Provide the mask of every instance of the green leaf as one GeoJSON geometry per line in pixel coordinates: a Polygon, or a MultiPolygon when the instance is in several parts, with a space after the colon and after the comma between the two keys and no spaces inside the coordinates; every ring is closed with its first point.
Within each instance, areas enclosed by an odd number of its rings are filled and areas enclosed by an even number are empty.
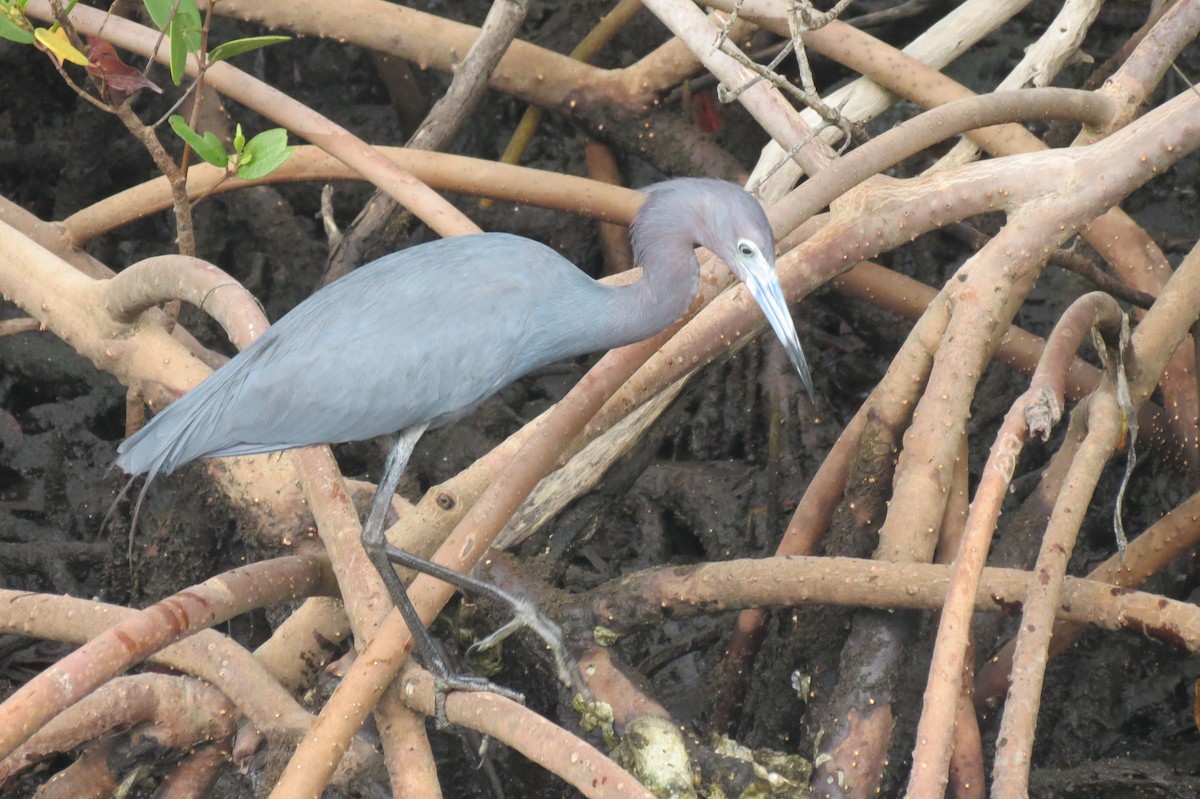
{"type": "Polygon", "coordinates": [[[175,6],[174,0],[143,0],[144,5],[156,26],[161,30],[165,31],[170,24],[175,6]]]}
{"type": "Polygon", "coordinates": [[[229,159],[223,144],[217,136],[209,130],[202,136],[195,132],[180,115],[171,115],[168,120],[171,127],[179,137],[185,141],[202,159],[211,164],[220,168],[227,168],[229,159]]]}
{"type": "Polygon", "coordinates": [[[291,36],[265,35],[234,40],[217,46],[210,51],[208,58],[210,63],[215,63],[232,57],[275,44],[290,41],[291,36]]]}
{"type": "Polygon", "coordinates": [[[145,6],[155,24],[170,36],[170,63],[172,79],[175,85],[180,85],[186,72],[186,57],[188,53],[199,53],[202,42],[202,20],[195,0],[178,0],[178,7],[175,6],[175,0],[143,0],[145,6]]]}
{"type": "Polygon", "coordinates": [[[240,156],[244,150],[246,141],[240,122],[236,126],[236,130],[233,145],[235,153],[240,156]]]}
{"type": "Polygon", "coordinates": [[[18,24],[25,19],[15,9],[11,11],[0,4],[0,37],[22,44],[32,44],[35,40],[34,33],[18,24]]]}
{"type": "Polygon", "coordinates": [[[170,42],[170,71],[173,83],[177,86],[181,85],[184,76],[186,72],[186,61],[187,55],[186,38],[183,32],[183,23],[179,20],[181,16],[177,15],[171,19],[168,30],[170,42]]]}
{"type": "Polygon", "coordinates": [[[174,0],[143,0],[144,5],[156,26],[161,30],[165,30],[170,21],[171,16],[171,12],[174,7],[174,0]]]}
{"type": "MultiPolygon", "coordinates": [[[[176,16],[186,17],[192,24],[184,26],[185,32],[195,32],[196,36],[194,43],[189,42],[191,52],[199,52],[200,42],[199,34],[201,29],[200,14],[195,0],[179,0],[176,16]]],[[[172,20],[171,12],[175,7],[175,0],[142,0],[156,26],[161,30],[166,31],[172,20]]]]}
{"type": "Polygon", "coordinates": [[[199,53],[203,42],[203,25],[202,18],[195,0],[180,0],[176,16],[181,19],[182,30],[184,34],[188,52],[194,54],[199,53]]]}
{"type": "Polygon", "coordinates": [[[287,131],[283,128],[276,128],[262,132],[247,142],[238,165],[237,172],[238,177],[245,180],[257,180],[265,177],[282,165],[294,152],[294,148],[287,146],[287,131]]]}

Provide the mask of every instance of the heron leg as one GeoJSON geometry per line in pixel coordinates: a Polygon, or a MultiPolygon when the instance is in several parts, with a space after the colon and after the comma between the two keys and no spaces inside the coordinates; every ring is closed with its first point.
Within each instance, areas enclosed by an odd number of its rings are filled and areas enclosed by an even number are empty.
{"type": "Polygon", "coordinates": [[[511,620],[489,635],[471,646],[469,651],[483,651],[499,643],[518,630],[526,628],[542,639],[552,654],[560,681],[588,696],[589,692],[579,673],[578,666],[568,650],[560,626],[543,614],[532,601],[504,590],[493,584],[420,557],[386,543],[386,554],[391,563],[422,572],[452,585],[467,594],[482,597],[509,607],[513,614],[511,620]]]}
{"type": "MultiPolygon", "coordinates": [[[[362,545],[369,559],[380,575],[393,601],[411,632],[422,662],[435,678],[435,720],[439,727],[446,727],[445,704],[446,693],[453,690],[493,692],[522,703],[522,695],[479,677],[461,674],[451,670],[444,657],[421,620],[392,565],[384,533],[386,513],[415,444],[428,425],[420,424],[402,431],[397,442],[390,452],[366,522],[362,532],[362,545]]],[[[413,567],[423,571],[429,571],[424,567],[436,565],[424,559],[413,556],[420,565],[413,567]]]]}

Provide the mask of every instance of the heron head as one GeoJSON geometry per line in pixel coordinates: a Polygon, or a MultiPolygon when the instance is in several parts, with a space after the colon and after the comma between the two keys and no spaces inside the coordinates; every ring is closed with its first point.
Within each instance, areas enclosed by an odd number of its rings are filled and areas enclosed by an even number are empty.
{"type": "Polygon", "coordinates": [[[653,263],[661,249],[686,244],[703,246],[722,259],[742,282],[759,305],[785,348],[809,395],[813,395],[812,380],[775,270],[775,241],[770,221],[758,200],[734,183],[704,178],[681,178],[660,183],[648,189],[647,198],[635,216],[632,237],[636,260],[643,265],[653,263]]]}
{"type": "Polygon", "coordinates": [[[719,183],[723,188],[705,201],[701,214],[704,223],[700,243],[718,255],[742,282],[760,307],[787,352],[809,395],[814,396],[811,376],[779,280],[775,265],[775,239],[769,220],[761,205],[752,195],[733,184],[719,183]]]}

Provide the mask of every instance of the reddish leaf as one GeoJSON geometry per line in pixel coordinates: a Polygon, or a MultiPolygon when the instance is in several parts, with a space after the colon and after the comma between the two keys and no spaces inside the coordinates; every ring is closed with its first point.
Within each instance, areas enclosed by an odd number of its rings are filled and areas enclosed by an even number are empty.
{"type": "Polygon", "coordinates": [[[112,45],[102,39],[88,36],[89,62],[87,69],[92,78],[100,85],[102,94],[113,106],[120,106],[130,97],[145,87],[161,95],[162,90],[142,75],[140,71],[122,62],[112,45]]]}

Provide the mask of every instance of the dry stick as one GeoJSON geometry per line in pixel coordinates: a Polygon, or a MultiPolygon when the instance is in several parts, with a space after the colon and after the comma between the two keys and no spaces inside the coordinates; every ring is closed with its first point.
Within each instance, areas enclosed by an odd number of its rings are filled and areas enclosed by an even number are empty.
{"type": "Polygon", "coordinates": [[[216,689],[194,679],[158,674],[144,674],[113,679],[49,722],[39,732],[0,763],[0,784],[38,762],[139,724],[155,725],[155,743],[167,749],[187,749],[202,742],[229,737],[236,719],[230,701],[216,689]]]}
{"type": "MultiPolygon", "coordinates": [[[[929,106],[970,95],[966,88],[863,33],[835,22],[823,29],[807,34],[809,47],[875,79],[888,88],[921,105],[929,106]]],[[[1190,1],[1173,8],[1112,80],[1107,82],[1101,93],[1115,100],[1120,112],[1107,124],[1104,133],[1126,124],[1141,107],[1176,53],[1194,39],[1200,29],[1200,7],[1190,1]]],[[[1171,274],[1168,262],[1154,241],[1119,208],[1113,208],[1082,230],[1083,237],[1113,265],[1124,280],[1144,291],[1155,295],[1171,274]]],[[[1167,405],[1173,412],[1170,417],[1186,463],[1200,461],[1200,425],[1191,373],[1196,369],[1179,355],[1162,382],[1167,405]]],[[[992,154],[1027,152],[1044,149],[1044,145],[1020,126],[1007,126],[996,135],[984,130],[972,135],[992,154]]],[[[786,20],[765,18],[758,21],[782,35],[787,35],[786,20]]],[[[1103,132],[1085,128],[1078,141],[1095,141],[1103,132]]],[[[997,9],[984,9],[980,13],[994,13],[997,9]]]]}
{"type": "MultiPolygon", "coordinates": [[[[446,146],[481,100],[486,83],[496,65],[513,40],[525,17],[529,0],[494,0],[477,37],[456,71],[450,86],[406,144],[407,149],[433,152],[446,146]]],[[[332,249],[325,281],[330,282],[348,272],[360,262],[369,238],[373,237],[396,212],[396,200],[378,190],[364,206],[345,234],[332,249]]]]}
{"type": "Polygon", "coordinates": [[[672,719],[670,712],[656,701],[622,668],[615,663],[611,649],[598,645],[594,640],[585,644],[579,659],[579,666],[588,677],[588,683],[595,695],[604,697],[604,703],[611,707],[614,724],[626,725],[634,719],[646,716],[668,720],[672,719]]]}
{"type": "MultiPolygon", "coordinates": [[[[957,131],[971,130],[969,125],[1000,121],[1008,114],[1055,114],[1044,101],[1055,102],[1054,97],[1080,103],[1073,111],[1095,121],[1109,112],[1104,103],[1084,99],[1085,92],[1073,92],[1069,95],[1039,95],[1026,101],[1021,92],[1007,92],[1002,97],[975,102],[967,98],[943,109],[935,109],[905,124],[905,131],[892,135],[881,145],[873,142],[863,147],[865,154],[854,152],[829,168],[820,180],[811,180],[772,209],[772,216],[782,229],[788,229],[822,208],[841,192],[872,173],[863,167],[873,164],[877,170],[906,156],[893,153],[894,149],[912,144],[914,139],[931,139],[938,136],[937,124],[953,124],[957,131]],[[839,184],[838,191],[824,191],[825,180],[839,184]]],[[[808,554],[826,526],[838,498],[850,455],[850,440],[837,461],[823,464],[818,476],[825,475],[828,483],[838,486],[838,496],[833,498],[824,487],[823,510],[801,500],[775,554],[808,554]]],[[[763,613],[749,610],[739,615],[722,667],[727,675],[747,673],[757,650],[763,613]]],[[[740,705],[738,697],[722,692],[714,712],[716,719],[726,727],[732,723],[732,710],[740,705]]],[[[972,136],[986,137],[993,146],[1001,146],[1004,138],[996,138],[996,131],[975,131],[972,136]]],[[[860,410],[856,420],[871,408],[877,409],[881,403],[871,402],[860,410]]],[[[921,340],[919,336],[909,338],[906,348],[921,340]]],[[[721,680],[719,686],[731,685],[729,680],[721,680]]]]}
{"type": "Polygon", "coordinates": [[[970,645],[971,614],[991,539],[1029,428],[1045,440],[1062,413],[1067,368],[1084,337],[1098,322],[1111,332],[1120,328],[1121,308],[1105,294],[1092,293],[1072,304],[1056,324],[1028,390],[1014,403],[1001,424],[973,500],[939,624],[918,729],[907,795],[916,798],[940,796],[945,792],[948,765],[952,754],[957,704],[963,689],[963,674],[970,645]]]}
{"type": "MultiPolygon", "coordinates": [[[[604,274],[609,275],[617,274],[631,269],[635,266],[632,249],[626,229],[622,225],[600,221],[597,225],[604,262],[604,274]]],[[[589,178],[614,185],[621,185],[621,174],[612,150],[606,145],[593,139],[588,139],[585,144],[585,157],[589,178]]]]}
{"type": "Polygon", "coordinates": [[[1039,120],[1068,120],[1089,125],[1103,125],[1114,116],[1117,107],[1111,100],[1093,93],[1069,89],[1048,88],[1000,92],[954,100],[925,112],[894,127],[843,157],[820,174],[819,178],[807,182],[771,208],[772,218],[781,229],[790,230],[854,188],[911,156],[947,138],[972,131],[981,136],[978,129],[1009,123],[1023,123],[1039,120]]]}
{"type": "MultiPolygon", "coordinates": [[[[841,109],[847,118],[863,123],[895,104],[897,98],[887,87],[887,79],[904,70],[889,69],[888,56],[896,50],[869,36],[859,36],[857,30],[836,21],[820,30],[809,32],[805,37],[806,46],[848,66],[864,75],[827,97],[828,104],[841,109]],[[841,60],[848,52],[863,62],[852,66],[841,60]]],[[[1027,0],[965,0],[904,48],[903,54],[933,74],[1007,21],[1027,4],[1027,0]]],[[[776,200],[794,185],[801,175],[799,168],[788,162],[783,148],[771,141],[764,149],[752,180],[763,182],[765,195],[776,200]]],[[[786,9],[780,4],[763,0],[714,0],[717,6],[730,10],[736,3],[741,6],[740,15],[781,36],[790,37],[786,9]]],[[[817,122],[816,114],[808,110],[801,115],[813,124],[817,122]]]]}
{"type": "MultiPolygon", "coordinates": [[[[880,556],[896,559],[918,558],[932,549],[931,539],[911,540],[908,533],[928,534],[940,522],[940,505],[929,500],[943,492],[944,469],[954,454],[952,432],[959,429],[965,417],[970,390],[963,388],[979,375],[1023,291],[1007,292],[1013,287],[1027,287],[1038,263],[1040,249],[1069,234],[1069,230],[1085,221],[1098,205],[1106,205],[1155,173],[1137,168],[1126,174],[1134,179],[1120,187],[1108,179],[1109,169],[1119,169],[1109,156],[1126,163],[1141,158],[1173,157],[1173,148],[1187,145],[1169,132],[1177,123],[1165,121],[1178,114],[1191,118],[1196,104],[1180,97],[1140,121],[1087,150],[1061,155],[1080,162],[1080,171],[1071,174],[1087,174],[1088,169],[1103,169],[1104,181],[1093,190],[1104,193],[1072,210],[1072,200],[1063,200],[1058,216],[1048,216],[1043,205],[1037,215],[1027,212],[1012,220],[992,243],[1005,242],[969,262],[975,268],[963,270],[967,280],[950,286],[948,296],[959,303],[944,342],[940,345],[929,385],[937,388],[926,392],[917,409],[897,474],[896,492],[881,532],[880,556]],[[1169,140],[1162,145],[1143,143],[1150,138],[1165,134],[1169,140]],[[980,330],[991,333],[990,342],[978,340],[980,330]],[[1086,166],[1103,157],[1105,166],[1086,166]]],[[[1021,157],[1031,166],[1041,159],[1033,154],[1021,157]]],[[[876,191],[872,203],[891,190],[876,191]]],[[[1196,123],[1180,121],[1186,129],[1196,123]]]]}
{"type": "Polygon", "coordinates": [[[184,300],[204,311],[219,323],[232,343],[240,349],[247,347],[265,331],[268,325],[260,306],[236,279],[204,260],[182,255],[167,255],[148,258],[131,265],[103,284],[103,307],[115,321],[132,324],[146,310],[166,302],[184,300]]]}
{"type": "Polygon", "coordinates": [[[39,331],[42,329],[42,324],[35,319],[25,318],[0,320],[0,338],[25,333],[39,331]]]}
{"type": "MultiPolygon", "coordinates": [[[[309,499],[322,540],[328,550],[356,643],[361,652],[377,634],[394,606],[379,573],[373,568],[362,544],[362,527],[355,505],[350,500],[341,474],[329,448],[322,446],[294,450],[291,455],[299,473],[304,494],[309,499]]],[[[425,764],[432,762],[432,754],[422,724],[418,724],[395,694],[386,696],[373,708],[391,777],[403,776],[397,765],[406,753],[412,753],[418,763],[425,764]]],[[[397,795],[435,795],[440,793],[435,771],[423,766],[412,771],[407,780],[391,783],[397,795]],[[407,788],[416,792],[406,794],[407,788]]]]}
{"type": "MultiPolygon", "coordinates": [[[[1119,113],[1102,129],[1084,128],[1074,144],[1092,143],[1134,120],[1178,52],[1200,34],[1200,5],[1188,1],[1171,9],[1118,72],[1098,93],[1114,99],[1119,113]]],[[[1156,295],[1171,275],[1170,263],[1149,235],[1116,206],[1084,228],[1081,235],[1112,264],[1122,279],[1133,287],[1156,295]]],[[[966,89],[917,63],[867,45],[868,36],[849,30],[843,32],[839,61],[860,71],[868,70],[880,80],[892,77],[887,87],[925,106],[968,94],[966,89]],[[881,68],[882,64],[894,62],[891,75],[881,68]]],[[[1197,367],[1179,354],[1161,382],[1171,420],[1185,463],[1200,463],[1200,427],[1197,395],[1191,376],[1197,367]]],[[[1011,126],[1005,129],[1005,138],[994,143],[980,142],[993,154],[1044,149],[1044,145],[1024,129],[1011,126]]],[[[814,33],[813,49],[821,50],[828,28],[814,33]]]]}
{"type": "Polygon", "coordinates": [[[191,211],[192,207],[186,194],[186,172],[180,169],[163,147],[154,128],[144,125],[129,106],[123,104],[114,109],[114,112],[134,137],[142,143],[171,187],[176,228],[176,236],[180,254],[186,256],[196,256],[196,243],[191,211]]]}
{"type": "Polygon", "coordinates": [[[384,760],[395,797],[428,797],[434,799],[442,795],[436,762],[427,737],[425,715],[406,706],[397,683],[393,683],[385,693],[380,705],[393,705],[405,710],[401,713],[381,714],[376,707],[376,722],[379,726],[381,738],[397,742],[399,746],[386,751],[384,760]]]}
{"type": "MultiPolygon", "coordinates": [[[[756,75],[725,52],[712,48],[719,30],[693,3],[682,0],[643,0],[646,6],[699,57],[706,68],[723,83],[730,86],[744,86],[756,75]]],[[[785,147],[793,148],[811,137],[811,129],[777,89],[768,82],[759,82],[739,94],[739,101],[772,138],[785,147]]],[[[793,154],[793,158],[810,174],[814,174],[833,160],[835,154],[822,141],[813,140],[793,154]]],[[[725,48],[736,49],[731,42],[726,42],[725,48]]]]}
{"type": "MultiPolygon", "coordinates": [[[[267,734],[298,735],[310,726],[311,718],[245,650],[213,631],[205,630],[151,656],[150,661],[204,679],[230,697],[248,719],[267,734]]],[[[116,606],[68,597],[0,590],[0,631],[34,637],[79,644],[101,634],[114,623],[132,617],[137,611],[116,606]]]]}
{"type": "MultiPolygon", "coordinates": [[[[1192,552],[1200,543],[1200,494],[1195,494],[1150,527],[1131,542],[1124,562],[1115,554],[1087,575],[1087,579],[1113,585],[1119,588],[1134,588],[1165,568],[1173,559],[1192,552]]],[[[1014,643],[1010,642],[988,661],[976,680],[977,704],[982,704],[1008,690],[1014,643]]],[[[1073,623],[1064,622],[1055,624],[1049,656],[1054,657],[1066,650],[1087,629],[1073,623]]]]}
{"type": "Polygon", "coordinates": [[[53,779],[45,783],[37,795],[38,799],[110,799],[118,787],[116,777],[109,763],[116,742],[114,738],[96,743],[87,749],[68,767],[54,775],[53,779]]]}
{"type": "MultiPolygon", "coordinates": [[[[489,487],[444,542],[434,561],[462,571],[484,554],[492,540],[539,480],[550,470],[561,453],[606,400],[675,329],[677,325],[657,337],[610,353],[549,413],[510,462],[506,471],[489,487]]],[[[274,791],[276,797],[318,796],[354,732],[402,665],[413,640],[396,611],[391,613],[387,621],[361,654],[324,708],[311,733],[302,741],[274,791]]],[[[455,589],[423,574],[412,583],[408,592],[424,623],[430,622],[455,589]]],[[[586,793],[588,786],[575,786],[586,793]]]]}
{"type": "MultiPolygon", "coordinates": [[[[0,220],[16,229],[61,259],[68,262],[82,273],[95,279],[104,279],[112,277],[113,271],[70,243],[60,225],[43,221],[0,195],[0,220]]],[[[209,351],[179,326],[175,326],[171,333],[199,359],[214,366],[221,357],[209,351]]],[[[162,207],[169,207],[169,201],[162,207]]]]}
{"type": "Polygon", "coordinates": [[[331,660],[340,643],[349,633],[349,622],[342,603],[337,599],[313,597],[274,628],[269,639],[254,651],[255,657],[267,671],[274,675],[286,690],[295,691],[310,684],[331,660]]]}
{"type": "Polygon", "coordinates": [[[191,751],[163,778],[155,799],[195,799],[214,795],[211,790],[222,770],[228,763],[227,747],[214,744],[201,746],[191,751]]]}
{"type": "MultiPolygon", "coordinates": [[[[862,558],[799,556],[732,560],[685,567],[658,566],[609,581],[572,601],[590,607],[595,621],[621,635],[676,619],[694,618],[746,607],[787,607],[822,604],[890,609],[936,610],[944,605],[954,572],[952,567],[927,563],[895,563],[862,558]]],[[[1128,631],[1192,651],[1200,651],[1200,608],[1192,604],[1141,591],[1114,591],[1112,585],[1087,579],[1068,577],[1056,612],[1061,619],[1115,631],[1128,631]]],[[[985,567],[973,600],[975,611],[1007,613],[1023,603],[1035,578],[1026,570],[985,567]]]]}
{"type": "MultiPolygon", "coordinates": [[[[1200,314],[1200,248],[1193,248],[1172,277],[1153,307],[1142,320],[1132,335],[1130,365],[1131,377],[1130,390],[1135,406],[1145,403],[1172,354],[1188,334],[1193,320],[1200,314]]],[[[1183,520],[1174,511],[1145,533],[1132,541],[1124,565],[1112,559],[1094,570],[1093,575],[1119,585],[1138,585],[1176,556],[1194,546],[1191,535],[1180,535],[1176,530],[1181,521],[1190,519],[1195,507],[1190,500],[1177,510],[1183,514],[1183,520]]],[[[983,697],[996,693],[1007,681],[1014,645],[1010,643],[982,669],[977,681],[979,695],[983,697]]]]}
{"type": "MultiPolygon", "coordinates": [[[[1029,87],[1044,87],[1050,84],[1070,61],[1078,58],[1085,38],[1102,4],[1101,0],[1068,0],[1062,4],[1056,17],[1044,30],[1041,36],[1025,48],[1021,60],[993,90],[1017,90],[1029,87]]],[[[969,140],[961,140],[934,165],[935,170],[975,160],[979,157],[979,146],[969,140]]]]}
{"type": "MultiPolygon", "coordinates": [[[[614,8],[602,17],[571,52],[569,57],[582,63],[586,63],[619,32],[627,25],[642,7],[642,0],[620,0],[614,8]]],[[[523,114],[500,158],[501,163],[513,165],[517,164],[541,121],[542,109],[539,105],[530,105],[523,114]]]]}
{"type": "MultiPolygon", "coordinates": [[[[458,55],[467,52],[479,34],[479,28],[380,0],[341,0],[335,9],[324,0],[296,0],[285,5],[267,0],[223,0],[214,8],[219,14],[253,21],[273,29],[289,29],[299,34],[315,36],[353,44],[409,60],[424,67],[453,73],[458,55]]],[[[639,107],[653,100],[652,90],[630,95],[630,91],[641,87],[627,86],[621,70],[601,70],[517,39],[503,56],[488,82],[489,87],[527,102],[555,106],[584,85],[599,98],[628,107],[639,107]]]]}
{"type": "MultiPolygon", "coordinates": [[[[969,637],[966,645],[960,686],[955,705],[952,757],[948,763],[950,782],[953,787],[955,799],[983,799],[986,780],[982,737],[971,694],[974,675],[974,637],[969,637]]],[[[949,564],[958,556],[961,550],[970,503],[969,450],[969,438],[964,430],[961,440],[960,451],[934,560],[939,564],[949,564]]]]}
{"type": "Polygon", "coordinates": [[[241,567],[173,595],[124,620],[65,657],[15,691],[0,706],[0,757],[4,757],[62,710],[88,694],[95,687],[183,637],[247,611],[299,597],[332,591],[322,557],[292,556],[241,567]]]}
{"type": "MultiPolygon", "coordinates": [[[[425,183],[443,191],[556,209],[625,224],[643,198],[639,192],[584,178],[525,167],[510,166],[466,156],[415,151],[397,147],[377,147],[379,152],[425,183]]],[[[170,191],[165,178],[159,177],[109,196],[69,216],[59,224],[75,246],[80,246],[100,235],[171,206],[170,191]]],[[[226,177],[224,171],[203,163],[190,168],[188,194],[191,198],[259,185],[302,181],[363,180],[361,175],[316,147],[301,144],[290,159],[263,180],[251,181],[226,177]]],[[[110,277],[110,272],[95,277],[110,277]]],[[[0,219],[5,210],[0,206],[0,219]]]]}
{"type": "MultiPolygon", "coordinates": [[[[225,62],[210,66],[204,75],[208,85],[230,98],[247,106],[325,150],[376,184],[441,235],[450,235],[478,232],[478,228],[452,205],[408,173],[400,169],[345,129],[284,94],[225,62]]],[[[111,17],[99,10],[80,5],[75,7],[71,16],[72,22],[80,32],[98,36],[102,25],[105,39],[114,45],[150,57],[158,32],[118,17],[111,17]]],[[[48,19],[53,17],[48,0],[32,0],[26,8],[27,15],[35,18],[48,19]]],[[[159,52],[155,56],[160,63],[169,63],[169,52],[159,52]]],[[[188,59],[188,74],[194,76],[196,71],[195,59],[188,59]]]]}
{"type": "Polygon", "coordinates": [[[997,799],[1021,799],[1028,796],[1028,778],[1048,645],[1068,561],[1097,482],[1122,433],[1121,414],[1116,402],[1112,385],[1105,382],[1089,402],[1088,433],[1070,470],[1047,529],[1024,607],[1014,658],[1013,678],[998,736],[991,795],[997,799]]]}
{"type": "MultiPolygon", "coordinates": [[[[456,692],[446,698],[446,714],[451,723],[478,731],[499,741],[506,742],[528,759],[558,776],[585,796],[597,799],[655,799],[653,795],[618,765],[586,742],[508,699],[488,693],[470,693],[456,692]]],[[[397,682],[421,713],[432,716],[434,712],[433,677],[410,662],[397,682]]]]}

